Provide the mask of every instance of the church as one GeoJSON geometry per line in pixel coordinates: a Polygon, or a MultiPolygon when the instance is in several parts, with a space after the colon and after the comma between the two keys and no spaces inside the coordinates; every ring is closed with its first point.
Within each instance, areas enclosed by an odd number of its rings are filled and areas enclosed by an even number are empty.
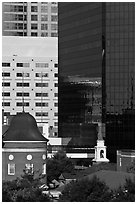
{"type": "Polygon", "coordinates": [[[40,132],[37,126],[37,125],[36,121],[34,117],[28,113],[22,112],[13,117],[10,126],[7,131],[3,134],[3,138],[2,159],[2,178],[4,181],[9,180],[13,180],[19,177],[24,174],[24,170],[27,173],[32,173],[30,174],[37,172],[42,175],[46,177],[46,169],[47,149],[47,145],[48,139],[45,138],[40,132]]]}

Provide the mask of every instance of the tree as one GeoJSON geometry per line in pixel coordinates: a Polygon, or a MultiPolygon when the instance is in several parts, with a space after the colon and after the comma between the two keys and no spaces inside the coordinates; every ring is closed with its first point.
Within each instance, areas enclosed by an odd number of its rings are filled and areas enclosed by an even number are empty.
{"type": "Polygon", "coordinates": [[[92,180],[86,179],[82,179],[78,181],[74,181],[67,185],[63,191],[59,201],[64,202],[87,202],[94,201],[92,202],[107,201],[111,200],[112,195],[112,191],[109,190],[109,189],[104,182],[101,182],[95,175],[92,180]]]}
{"type": "Polygon", "coordinates": [[[119,187],[119,189],[114,192],[113,195],[113,199],[110,201],[117,202],[135,202],[135,182],[130,179],[126,179],[125,185],[123,187],[119,187]]]}
{"type": "Polygon", "coordinates": [[[35,202],[50,201],[50,200],[47,196],[43,194],[41,189],[39,189],[40,181],[41,177],[37,178],[34,178],[34,174],[30,175],[29,175],[25,173],[24,174],[21,178],[18,178],[12,181],[4,181],[2,187],[2,201],[5,202],[27,202],[27,201],[31,202],[35,202]]]}
{"type": "Polygon", "coordinates": [[[58,177],[59,177],[61,173],[66,172],[72,172],[74,170],[74,166],[70,159],[66,156],[65,152],[60,150],[60,151],[57,152],[53,157],[53,158],[48,159],[47,162],[47,174],[48,180],[52,181],[54,179],[58,179],[58,177]]]}

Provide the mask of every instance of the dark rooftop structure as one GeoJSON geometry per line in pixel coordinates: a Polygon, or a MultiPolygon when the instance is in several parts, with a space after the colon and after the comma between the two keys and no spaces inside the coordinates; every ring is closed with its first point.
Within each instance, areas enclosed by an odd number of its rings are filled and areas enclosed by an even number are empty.
{"type": "Polygon", "coordinates": [[[48,141],[40,132],[37,126],[37,125],[36,121],[34,117],[28,113],[23,112],[19,114],[18,114],[15,116],[13,118],[10,125],[9,129],[4,133],[3,138],[4,141],[44,141],[48,141]]]}

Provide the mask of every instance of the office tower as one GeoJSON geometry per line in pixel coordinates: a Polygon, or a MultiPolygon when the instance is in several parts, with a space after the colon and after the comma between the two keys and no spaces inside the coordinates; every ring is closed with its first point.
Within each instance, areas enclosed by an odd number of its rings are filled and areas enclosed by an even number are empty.
{"type": "MultiPolygon", "coordinates": [[[[74,123],[81,124],[84,126],[96,123],[101,120],[106,126],[105,140],[108,148],[109,157],[112,161],[116,154],[116,150],[121,148],[128,149],[134,149],[135,136],[134,131],[135,124],[134,89],[135,55],[134,47],[135,41],[135,4],[132,2],[121,2],[105,3],[93,2],[64,3],[60,2],[58,7],[59,11],[59,74],[60,78],[59,85],[59,136],[64,137],[69,134],[65,129],[71,129],[70,137],[77,134],[75,132],[77,128],[69,128],[76,125],[74,123]],[[101,80],[101,94],[94,94],[95,88],[89,88],[90,92],[89,96],[86,86],[89,81],[91,85],[95,80],[99,85],[99,77],[101,80]],[[100,112],[97,108],[96,115],[101,113],[101,117],[97,119],[93,118],[94,101],[99,98],[101,98],[101,105],[99,102],[100,112]],[[87,111],[92,118],[87,121],[84,120],[87,111]],[[84,88],[82,89],[79,84],[83,84],[84,88]]],[[[86,138],[86,134],[90,137],[94,137],[93,134],[88,135],[85,130],[83,132],[83,138],[86,138]]],[[[78,132],[77,141],[81,138],[81,134],[78,132]]],[[[92,147],[94,144],[89,142],[89,144],[87,139],[87,144],[92,147]]]]}
{"type": "Polygon", "coordinates": [[[94,147],[96,143],[97,135],[97,129],[96,131],[97,122],[101,121],[102,109],[101,101],[102,97],[102,82],[101,77],[102,69],[101,71],[102,61],[102,4],[98,3],[84,3],[59,3],[58,7],[59,13],[59,26],[58,30],[59,34],[59,99],[59,136],[64,137],[70,137],[71,139],[68,146],[85,147],[94,147]]]}
{"type": "Polygon", "coordinates": [[[106,110],[104,115],[104,119],[106,124],[106,145],[110,147],[109,152],[113,155],[113,150],[118,149],[135,149],[135,92],[134,88],[135,88],[134,82],[135,78],[135,3],[131,2],[119,2],[115,3],[106,3],[105,22],[105,37],[106,52],[105,67],[105,72],[103,77],[105,78],[105,85],[106,99],[105,103],[106,110]]]}
{"type": "Polygon", "coordinates": [[[15,37],[3,37],[2,64],[2,105],[4,112],[4,123],[6,123],[6,119],[11,115],[15,115],[23,111],[30,113],[36,120],[39,127],[43,128],[44,124],[48,124],[50,131],[49,133],[51,137],[57,137],[58,133],[58,69],[57,46],[57,39],[49,37],[50,38],[25,37],[15,37]]]}
{"type": "Polygon", "coordinates": [[[49,37],[57,37],[58,35],[58,7],[57,2],[3,2],[2,5],[2,35],[5,36],[30,36],[49,37]]]}

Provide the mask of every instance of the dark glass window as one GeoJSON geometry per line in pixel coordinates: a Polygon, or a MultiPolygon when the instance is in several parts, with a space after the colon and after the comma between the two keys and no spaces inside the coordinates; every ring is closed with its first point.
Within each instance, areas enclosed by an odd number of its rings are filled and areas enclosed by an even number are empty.
{"type": "Polygon", "coordinates": [[[41,106],[46,107],[48,106],[48,103],[42,103],[44,102],[40,103],[42,102],[39,102],[35,103],[35,106],[43,107],[41,106]]]}
{"type": "Polygon", "coordinates": [[[36,93],[36,95],[35,93],[36,97],[48,97],[48,93],[36,93]]]}
{"type": "Polygon", "coordinates": [[[54,93],[54,97],[58,97],[58,93],[54,93]]]}
{"type": "Polygon", "coordinates": [[[38,24],[31,24],[31,29],[35,29],[33,30],[38,29],[38,24]]]}
{"type": "Polygon", "coordinates": [[[2,92],[2,96],[8,96],[6,97],[10,96],[10,92],[2,92]]]}
{"type": "Polygon", "coordinates": [[[37,17],[39,16],[35,15],[31,15],[31,21],[37,21],[37,17]]]}
{"type": "Polygon", "coordinates": [[[54,67],[58,67],[58,64],[54,64],[54,67]]]}
{"type": "Polygon", "coordinates": [[[36,83],[36,87],[48,87],[48,83],[36,83]]]}
{"type": "Polygon", "coordinates": [[[58,73],[56,73],[55,72],[54,77],[58,77],[58,73]]]}
{"type": "Polygon", "coordinates": [[[31,12],[37,12],[38,11],[38,7],[36,6],[31,6],[31,12]]]}
{"type": "Polygon", "coordinates": [[[10,106],[10,102],[2,102],[2,106],[10,106]]]}
{"type": "Polygon", "coordinates": [[[7,72],[3,72],[2,75],[4,77],[10,77],[10,73],[7,72]]]}
{"type": "Polygon", "coordinates": [[[2,86],[10,86],[10,82],[2,82],[2,86]]]}
{"type": "Polygon", "coordinates": [[[25,103],[19,102],[18,103],[17,101],[16,106],[29,106],[29,102],[23,102],[25,103]]]}
{"type": "Polygon", "coordinates": [[[25,92],[24,93],[22,92],[18,92],[17,91],[16,96],[20,97],[24,96],[25,97],[29,97],[29,93],[25,92]]]}
{"type": "Polygon", "coordinates": [[[2,67],[10,67],[10,63],[4,62],[2,63],[2,67]]]}
{"type": "Polygon", "coordinates": [[[39,116],[46,116],[47,117],[48,116],[48,112],[36,112],[36,114],[34,115],[39,116]]]}
{"type": "Polygon", "coordinates": [[[17,83],[17,87],[29,87],[29,83],[17,83]]]}
{"type": "Polygon", "coordinates": [[[19,67],[29,67],[31,65],[28,63],[17,63],[16,66],[19,67]]]}

